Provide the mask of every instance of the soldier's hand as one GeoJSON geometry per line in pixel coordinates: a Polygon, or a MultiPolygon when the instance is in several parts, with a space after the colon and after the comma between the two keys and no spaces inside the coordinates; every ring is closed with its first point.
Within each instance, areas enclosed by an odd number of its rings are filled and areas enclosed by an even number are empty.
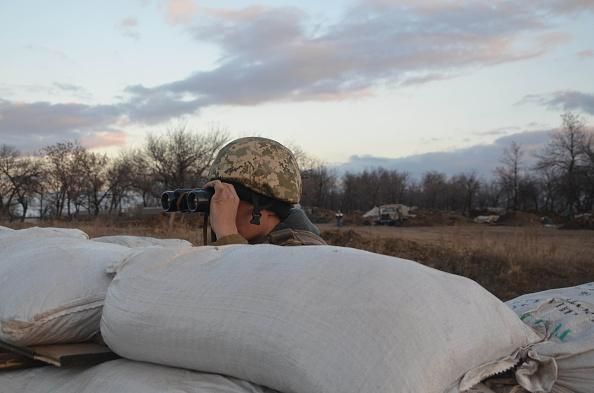
{"type": "Polygon", "coordinates": [[[240,200],[234,187],[232,184],[222,182],[219,180],[214,180],[205,184],[204,188],[212,187],[215,191],[210,203],[210,224],[218,239],[233,234],[238,234],[236,223],[236,217],[240,200]]]}

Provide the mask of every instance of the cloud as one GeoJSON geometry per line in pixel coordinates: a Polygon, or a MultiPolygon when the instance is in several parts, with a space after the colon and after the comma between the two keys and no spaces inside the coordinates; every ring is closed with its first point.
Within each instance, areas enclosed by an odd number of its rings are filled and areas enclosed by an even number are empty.
{"type": "Polygon", "coordinates": [[[485,136],[500,136],[509,134],[515,131],[519,131],[519,127],[500,127],[502,128],[498,128],[484,131],[480,131],[474,132],[474,135],[485,136]]]}
{"type": "Polygon", "coordinates": [[[137,19],[132,17],[127,17],[120,21],[116,26],[116,27],[123,35],[137,40],[140,38],[140,34],[138,31],[138,24],[139,24],[137,19]]]}
{"type": "MultiPolygon", "coordinates": [[[[481,67],[538,57],[563,43],[569,36],[556,30],[558,21],[581,12],[593,12],[592,1],[568,0],[527,0],[520,2],[496,1],[456,2],[445,0],[366,0],[353,5],[335,22],[315,25],[303,10],[295,7],[255,6],[237,9],[198,7],[194,0],[168,0],[164,7],[168,22],[175,25],[183,24],[195,39],[218,45],[221,54],[213,69],[194,72],[186,78],[151,87],[136,85],[127,87],[120,103],[112,105],[54,104],[43,102],[20,104],[13,101],[0,100],[0,132],[33,132],[41,138],[46,138],[49,132],[56,136],[104,131],[108,127],[117,129],[117,122],[122,116],[135,123],[154,124],[196,113],[203,107],[217,105],[255,105],[268,102],[343,100],[372,95],[377,87],[419,84],[454,77],[481,67]]],[[[116,26],[132,37],[137,37],[138,20],[128,16],[116,26]]],[[[62,93],[83,94],[76,86],[56,82],[52,87],[62,93]]],[[[566,96],[562,101],[552,101],[546,105],[573,105],[566,96]]],[[[578,101],[589,108],[588,97],[581,97],[578,101]]]]}
{"type": "Polygon", "coordinates": [[[168,0],[165,6],[166,14],[166,19],[168,23],[172,25],[183,24],[187,24],[192,21],[198,10],[198,8],[193,0],[168,0]]]}
{"type": "Polygon", "coordinates": [[[83,146],[90,149],[113,146],[122,146],[126,144],[127,140],[127,135],[125,132],[118,130],[109,130],[107,131],[101,131],[93,132],[85,134],[80,137],[80,141],[83,146]]]}
{"type": "Polygon", "coordinates": [[[63,93],[61,92],[67,93],[77,98],[84,100],[90,99],[93,95],[83,87],[67,83],[54,82],[52,87],[47,90],[50,95],[54,95],[58,93],[58,92],[63,93]]]}
{"type": "Polygon", "coordinates": [[[560,91],[548,94],[534,95],[526,95],[519,103],[535,103],[545,107],[550,110],[561,111],[582,111],[589,114],[594,115],[594,94],[583,93],[576,91],[569,90],[565,91],[560,91]]]}
{"type": "MultiPolygon", "coordinates": [[[[196,72],[184,79],[149,88],[128,90],[139,114],[149,112],[144,104],[150,105],[157,100],[172,109],[171,116],[186,108],[191,113],[209,105],[253,105],[273,101],[339,100],[371,95],[376,87],[419,84],[454,77],[477,68],[538,57],[569,40],[568,34],[555,30],[558,21],[580,12],[592,12],[591,2],[572,0],[527,1],[511,3],[506,1],[480,2],[367,0],[355,4],[336,22],[315,26],[303,10],[293,7],[254,6],[237,9],[197,7],[193,1],[169,1],[166,7],[169,23],[188,23],[197,11],[200,16],[190,30],[197,41],[217,44],[222,53],[214,69],[196,72]]],[[[165,111],[160,112],[163,119],[170,115],[165,111]]],[[[157,121],[159,116],[152,116],[151,121],[157,121]]]]}
{"type": "Polygon", "coordinates": [[[340,175],[346,172],[360,172],[366,169],[371,169],[380,167],[408,172],[414,177],[420,178],[426,171],[437,170],[449,176],[465,172],[475,171],[481,176],[488,178],[493,177],[493,170],[502,164],[500,162],[504,149],[514,141],[520,145],[524,152],[524,166],[528,168],[536,164],[534,154],[540,151],[549,140],[551,131],[544,130],[540,131],[521,132],[498,138],[492,144],[482,144],[446,152],[434,152],[409,156],[400,158],[390,158],[370,156],[351,156],[348,162],[336,166],[335,168],[340,175]]]}
{"type": "Polygon", "coordinates": [[[24,84],[12,84],[0,83],[0,97],[17,97],[23,93],[27,93],[35,95],[52,96],[70,96],[78,99],[85,100],[90,99],[92,96],[90,92],[81,86],[65,83],[55,82],[51,85],[31,84],[30,85],[24,84]]]}
{"type": "Polygon", "coordinates": [[[585,59],[589,59],[594,57],[594,50],[590,50],[584,50],[576,53],[577,57],[583,60],[585,59]]]}
{"type": "Polygon", "coordinates": [[[0,99],[0,134],[2,143],[14,146],[20,149],[30,151],[47,145],[66,140],[87,140],[90,145],[110,144],[121,144],[125,142],[121,131],[111,128],[121,120],[122,114],[118,107],[106,105],[91,106],[80,104],[54,104],[46,102],[22,103],[0,99]]]}

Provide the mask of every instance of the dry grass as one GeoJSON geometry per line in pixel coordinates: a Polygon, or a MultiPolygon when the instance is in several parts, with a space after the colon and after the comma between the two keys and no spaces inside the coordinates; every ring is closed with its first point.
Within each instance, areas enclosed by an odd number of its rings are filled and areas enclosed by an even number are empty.
{"type": "MultiPolygon", "coordinates": [[[[352,247],[413,260],[438,269],[468,277],[476,281],[502,299],[506,300],[525,293],[594,281],[594,233],[590,231],[563,231],[546,229],[538,227],[493,227],[472,225],[395,228],[356,226],[337,229],[330,224],[322,224],[323,236],[330,244],[352,247]]],[[[51,221],[40,223],[0,223],[13,228],[21,228],[35,225],[79,228],[93,237],[112,235],[132,235],[184,239],[196,245],[202,244],[201,220],[198,216],[180,215],[170,216],[164,215],[130,218],[115,218],[103,217],[95,220],[51,221]]]]}
{"type": "Polygon", "coordinates": [[[332,244],[357,248],[417,261],[441,270],[468,277],[476,281],[502,299],[506,300],[525,293],[594,281],[594,237],[592,231],[560,231],[541,228],[503,227],[486,227],[475,225],[457,227],[405,228],[372,227],[331,229],[327,227],[323,235],[332,244]]]}

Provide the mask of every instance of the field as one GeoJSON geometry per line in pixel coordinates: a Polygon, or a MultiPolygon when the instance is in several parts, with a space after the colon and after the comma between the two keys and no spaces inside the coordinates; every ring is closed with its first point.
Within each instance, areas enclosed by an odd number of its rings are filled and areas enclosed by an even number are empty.
{"type": "MultiPolygon", "coordinates": [[[[547,229],[537,226],[522,227],[469,224],[448,226],[390,227],[362,226],[347,226],[339,228],[329,224],[321,224],[322,235],[329,244],[352,247],[413,260],[438,269],[468,277],[476,281],[503,300],[507,300],[525,293],[594,281],[594,232],[588,231],[547,229]]],[[[34,225],[72,227],[80,228],[92,237],[111,235],[132,235],[187,239],[197,246],[203,243],[199,217],[157,215],[141,218],[116,219],[102,218],[94,220],[60,221],[37,223],[0,223],[13,228],[20,228],[34,225]]]]}
{"type": "Polygon", "coordinates": [[[358,248],[417,261],[435,268],[468,277],[478,282],[502,299],[506,300],[525,293],[594,281],[594,231],[560,230],[537,227],[490,226],[470,224],[455,226],[408,227],[377,227],[365,226],[334,228],[329,225],[321,225],[326,239],[333,244],[358,248]]]}

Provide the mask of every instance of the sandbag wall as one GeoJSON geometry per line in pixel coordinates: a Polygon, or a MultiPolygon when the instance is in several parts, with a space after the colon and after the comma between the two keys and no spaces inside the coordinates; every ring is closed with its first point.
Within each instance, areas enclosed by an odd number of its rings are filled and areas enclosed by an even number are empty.
{"type": "Polygon", "coordinates": [[[508,357],[519,348],[540,340],[509,308],[473,281],[426,267],[414,262],[353,249],[327,246],[292,247],[235,245],[222,247],[204,247],[176,250],[148,249],[129,258],[120,266],[107,294],[101,325],[103,338],[112,350],[125,358],[232,376],[286,393],[419,393],[437,393],[456,386],[466,372],[480,365],[508,357]]]}
{"type": "MultiPolygon", "coordinates": [[[[15,231],[0,226],[0,339],[20,345],[45,344],[83,341],[98,333],[101,318],[101,334],[111,349],[125,358],[93,367],[63,370],[52,368],[0,373],[0,393],[33,392],[191,392],[374,393],[412,392],[434,393],[467,391],[488,377],[515,368],[518,381],[532,392],[542,391],[586,393],[589,380],[582,375],[593,367],[591,329],[586,318],[574,320],[568,329],[556,328],[567,309],[550,300],[559,293],[531,294],[505,305],[473,281],[426,267],[414,262],[347,248],[324,246],[297,247],[259,246],[192,247],[186,241],[120,236],[90,240],[82,231],[56,228],[37,228],[15,231]]],[[[583,311],[589,301],[590,286],[579,288],[561,300],[583,311]]]]}
{"type": "MultiPolygon", "coordinates": [[[[52,228],[30,228],[19,231],[0,226],[0,340],[19,346],[74,343],[88,340],[99,333],[99,322],[107,288],[113,276],[110,272],[132,255],[150,247],[171,250],[190,247],[191,243],[183,240],[130,236],[110,236],[90,240],[84,232],[74,229],[52,228]]],[[[119,359],[95,366],[62,368],[48,367],[11,371],[0,371],[0,393],[113,393],[117,392],[144,393],[184,392],[189,393],[269,393],[274,391],[232,378],[119,359]]]]}

